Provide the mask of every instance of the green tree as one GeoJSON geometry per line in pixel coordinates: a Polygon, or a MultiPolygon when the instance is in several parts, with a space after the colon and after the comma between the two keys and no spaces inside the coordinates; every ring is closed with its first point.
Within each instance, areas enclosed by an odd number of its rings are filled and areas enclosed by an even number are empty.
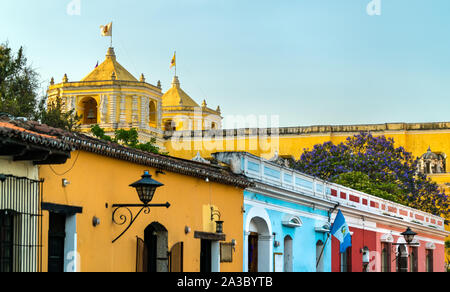
{"type": "Polygon", "coordinates": [[[405,205],[448,218],[450,214],[450,199],[439,186],[424,174],[418,172],[419,159],[414,157],[402,147],[396,148],[393,138],[388,139],[384,136],[375,137],[368,133],[361,133],[350,138],[343,143],[336,145],[330,142],[316,145],[312,150],[306,149],[299,160],[295,164],[296,169],[305,173],[333,182],[375,195],[380,196],[405,205]]]}
{"type": "Polygon", "coordinates": [[[35,70],[30,67],[27,63],[22,46],[15,55],[12,50],[8,45],[8,43],[5,43],[0,45],[0,112],[8,113],[16,117],[24,117],[30,119],[36,118],[37,111],[39,82],[38,79],[39,77],[35,70]]]}
{"type": "Polygon", "coordinates": [[[40,101],[37,114],[37,117],[40,122],[49,126],[66,130],[71,131],[75,130],[79,125],[80,117],[76,114],[75,109],[68,111],[64,110],[64,105],[60,97],[57,97],[55,101],[47,103],[46,98],[44,98],[40,101]]]}
{"type": "Polygon", "coordinates": [[[158,154],[167,155],[167,152],[161,152],[161,149],[156,145],[156,139],[152,138],[150,142],[144,143],[140,143],[138,139],[138,133],[136,129],[126,130],[121,129],[115,131],[115,136],[111,137],[106,135],[104,130],[98,125],[91,126],[91,133],[96,137],[103,140],[116,143],[132,148],[138,149],[147,152],[158,154]]]}

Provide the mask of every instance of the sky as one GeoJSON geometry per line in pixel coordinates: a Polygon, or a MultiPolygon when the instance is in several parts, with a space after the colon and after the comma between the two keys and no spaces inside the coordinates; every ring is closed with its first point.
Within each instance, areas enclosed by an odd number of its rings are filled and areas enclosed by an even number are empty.
{"type": "Polygon", "coordinates": [[[113,21],[113,44],[119,62],[138,79],[143,72],[148,82],[154,84],[161,80],[164,92],[169,89],[174,73],[169,67],[173,52],[177,51],[177,72],[183,89],[200,104],[206,98],[209,107],[214,109],[220,104],[223,117],[236,116],[279,117],[280,126],[336,125],[399,122],[450,122],[450,1],[446,0],[163,0],[0,0],[0,43],[7,42],[15,51],[22,45],[29,62],[40,75],[44,92],[52,76],[59,83],[66,72],[71,82],[80,80],[93,70],[97,62],[103,62],[110,38],[100,36],[100,26],[113,21]]]}

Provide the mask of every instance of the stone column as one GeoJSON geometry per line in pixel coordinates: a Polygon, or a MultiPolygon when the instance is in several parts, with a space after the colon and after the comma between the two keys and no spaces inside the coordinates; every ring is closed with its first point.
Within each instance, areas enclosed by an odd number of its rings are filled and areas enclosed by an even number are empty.
{"type": "Polygon", "coordinates": [[[112,95],[110,96],[109,109],[109,116],[108,123],[110,123],[112,127],[114,127],[116,123],[116,101],[117,97],[116,95],[112,95]]]}
{"type": "MultiPolygon", "coordinates": [[[[66,103],[65,104],[65,110],[66,112],[70,112],[73,108],[73,102],[72,104],[73,96],[68,96],[66,97],[60,97],[62,102],[66,103]]],[[[56,99],[55,100],[56,102],[56,99]]]]}
{"type": "Polygon", "coordinates": [[[138,98],[136,95],[132,97],[132,123],[134,128],[138,128],[139,127],[139,123],[138,106],[138,98]]]}
{"type": "Polygon", "coordinates": [[[108,107],[108,96],[106,95],[101,95],[100,98],[100,113],[101,111],[100,122],[101,124],[105,124],[107,123],[108,107]]]}
{"type": "Polygon", "coordinates": [[[122,95],[120,97],[120,127],[125,127],[126,125],[126,96],[122,95]]]}
{"type": "Polygon", "coordinates": [[[149,127],[149,98],[145,96],[141,96],[141,128],[144,129],[148,129],[149,127]]]}
{"type": "Polygon", "coordinates": [[[157,103],[158,106],[157,107],[158,112],[157,115],[157,127],[158,129],[162,129],[162,101],[157,103]]]}

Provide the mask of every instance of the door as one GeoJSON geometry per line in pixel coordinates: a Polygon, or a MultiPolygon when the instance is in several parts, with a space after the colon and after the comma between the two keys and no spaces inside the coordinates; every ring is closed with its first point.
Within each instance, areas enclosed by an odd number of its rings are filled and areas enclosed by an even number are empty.
{"type": "Polygon", "coordinates": [[[201,244],[200,265],[200,272],[203,273],[211,273],[212,271],[212,242],[208,240],[201,240],[201,244]]]}
{"type": "Polygon", "coordinates": [[[259,272],[258,271],[258,234],[256,233],[252,233],[249,235],[248,254],[248,272],[255,273],[259,272]]]}
{"type": "Polygon", "coordinates": [[[145,229],[144,234],[144,238],[146,257],[147,260],[146,265],[147,266],[146,271],[149,272],[169,272],[169,262],[168,239],[168,232],[166,228],[162,225],[156,222],[154,222],[145,229]]]}
{"type": "Polygon", "coordinates": [[[183,272],[183,250],[184,246],[183,242],[179,242],[173,246],[170,252],[170,272],[183,272]]]}
{"type": "Polygon", "coordinates": [[[48,247],[48,272],[64,272],[64,255],[65,239],[66,235],[65,231],[66,219],[66,215],[54,213],[50,212],[49,224],[48,247]]]}

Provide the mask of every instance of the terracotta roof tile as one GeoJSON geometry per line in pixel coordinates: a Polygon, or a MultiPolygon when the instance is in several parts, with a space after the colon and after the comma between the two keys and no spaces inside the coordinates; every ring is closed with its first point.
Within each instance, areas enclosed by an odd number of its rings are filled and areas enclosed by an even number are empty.
{"type": "Polygon", "coordinates": [[[81,150],[105,156],[151,167],[158,169],[200,178],[204,179],[208,178],[211,181],[243,188],[246,188],[254,184],[243,176],[234,174],[229,169],[222,166],[207,164],[164,155],[151,153],[127,147],[114,143],[102,140],[80,133],[67,131],[55,128],[33,121],[29,121],[9,119],[5,117],[0,117],[0,123],[10,124],[12,126],[4,127],[0,127],[0,136],[3,134],[1,130],[15,131],[15,136],[19,133],[27,133],[28,136],[34,136],[51,141],[60,143],[75,150],[81,150]]]}

